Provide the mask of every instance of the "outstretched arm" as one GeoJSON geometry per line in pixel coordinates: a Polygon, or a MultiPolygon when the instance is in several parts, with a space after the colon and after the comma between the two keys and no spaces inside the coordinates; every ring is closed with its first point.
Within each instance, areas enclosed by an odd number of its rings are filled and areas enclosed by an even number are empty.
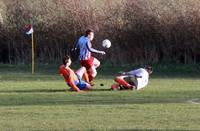
{"type": "Polygon", "coordinates": [[[100,51],[95,49],[91,47],[91,43],[89,42],[88,41],[86,45],[88,50],[93,53],[99,53],[103,55],[106,53],[104,51],[100,51]]]}
{"type": "Polygon", "coordinates": [[[126,75],[133,76],[137,78],[142,78],[142,74],[139,72],[137,71],[139,70],[135,70],[127,72],[126,71],[126,75]]]}

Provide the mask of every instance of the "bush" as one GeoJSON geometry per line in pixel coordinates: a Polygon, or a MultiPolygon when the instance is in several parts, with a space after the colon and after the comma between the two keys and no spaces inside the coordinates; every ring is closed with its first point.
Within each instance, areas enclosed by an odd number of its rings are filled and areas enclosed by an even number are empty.
{"type": "Polygon", "coordinates": [[[24,35],[23,26],[32,21],[35,33],[36,53],[36,61],[42,63],[51,63],[60,62],[63,55],[68,54],[73,45],[81,34],[82,35],[87,28],[93,28],[95,31],[95,37],[96,35],[93,47],[101,49],[101,41],[106,38],[110,39],[113,47],[107,50],[107,57],[98,57],[104,62],[109,62],[112,64],[117,65],[125,63],[147,64],[160,63],[182,63],[187,64],[200,62],[200,55],[199,51],[200,47],[199,42],[200,26],[199,22],[200,18],[199,12],[200,4],[198,0],[143,0],[117,0],[97,0],[93,1],[89,0],[59,0],[55,1],[51,0],[11,0],[13,1],[0,0],[1,5],[3,10],[0,10],[0,14],[3,14],[3,23],[1,24],[0,45],[1,46],[0,51],[2,55],[0,58],[0,62],[9,63],[30,63],[31,59],[31,44],[30,36],[24,35]]]}

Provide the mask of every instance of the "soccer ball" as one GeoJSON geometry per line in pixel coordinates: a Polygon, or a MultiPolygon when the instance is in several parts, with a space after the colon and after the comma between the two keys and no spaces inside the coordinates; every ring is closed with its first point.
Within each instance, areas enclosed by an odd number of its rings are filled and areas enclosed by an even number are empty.
{"type": "Polygon", "coordinates": [[[102,41],[102,46],[105,48],[110,48],[111,46],[111,42],[107,39],[106,39],[102,41]]]}

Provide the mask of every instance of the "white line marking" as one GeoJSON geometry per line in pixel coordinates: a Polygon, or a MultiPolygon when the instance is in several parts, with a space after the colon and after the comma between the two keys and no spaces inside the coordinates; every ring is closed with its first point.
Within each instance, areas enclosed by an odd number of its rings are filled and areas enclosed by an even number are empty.
{"type": "Polygon", "coordinates": [[[200,104],[200,100],[198,99],[191,99],[186,101],[188,102],[186,103],[196,104],[200,104]]]}

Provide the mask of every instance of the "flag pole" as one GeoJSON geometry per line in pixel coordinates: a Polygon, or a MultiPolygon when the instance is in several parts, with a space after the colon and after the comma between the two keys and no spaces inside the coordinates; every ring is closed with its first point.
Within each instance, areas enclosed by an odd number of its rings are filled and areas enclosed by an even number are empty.
{"type": "Polygon", "coordinates": [[[25,24],[26,34],[29,35],[31,34],[31,41],[32,45],[31,43],[32,47],[31,51],[32,61],[32,66],[31,64],[32,68],[32,74],[36,73],[35,72],[35,51],[34,36],[33,23],[32,18],[32,14],[28,14],[27,16],[28,20],[28,23],[30,24],[26,25],[25,24]]]}
{"type": "Polygon", "coordinates": [[[32,32],[31,36],[32,34],[32,74],[36,73],[35,72],[35,61],[34,58],[35,60],[34,55],[35,57],[34,48],[34,32],[32,32]]]}

